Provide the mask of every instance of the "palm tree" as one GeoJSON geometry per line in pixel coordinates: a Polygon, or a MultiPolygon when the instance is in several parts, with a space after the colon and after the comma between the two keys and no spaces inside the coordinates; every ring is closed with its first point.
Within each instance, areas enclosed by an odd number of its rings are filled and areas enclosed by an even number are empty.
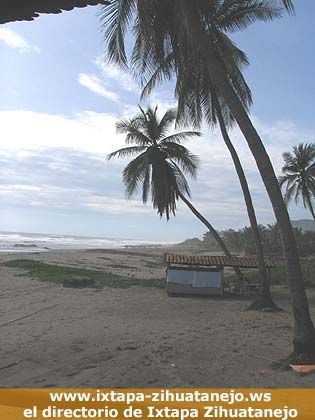
{"type": "Polygon", "coordinates": [[[191,93],[185,117],[191,119],[192,115],[197,115],[199,121],[212,112],[209,98],[211,86],[215,86],[242,131],[255,160],[271,202],[280,229],[287,272],[288,283],[291,294],[295,326],[293,343],[294,347],[293,359],[302,361],[315,358],[315,330],[311,318],[303,281],[303,277],[293,230],[273,166],[260,137],[252,123],[243,100],[238,94],[237,87],[234,82],[245,82],[238,68],[239,57],[235,57],[232,41],[226,36],[230,32],[245,28],[257,20],[266,21],[282,16],[284,9],[280,7],[282,3],[289,11],[293,11],[293,3],[289,0],[201,0],[197,2],[188,0],[113,0],[110,5],[103,7],[103,21],[108,49],[108,59],[126,68],[129,62],[125,47],[125,35],[131,27],[135,38],[130,62],[135,73],[144,79],[148,79],[162,65],[163,71],[158,81],[169,80],[174,76],[176,80],[176,88],[175,93],[178,99],[178,109],[179,115],[185,108],[181,93],[189,88],[191,93]]]}
{"type": "Polygon", "coordinates": [[[279,183],[281,188],[285,187],[284,201],[289,204],[294,197],[296,205],[301,198],[304,206],[310,211],[314,221],[315,221],[315,216],[313,200],[315,196],[315,174],[314,170],[315,162],[315,143],[306,144],[300,143],[299,145],[293,147],[293,153],[288,153],[290,152],[283,153],[284,165],[282,169],[283,175],[279,177],[279,183]]]}
{"type": "MultiPolygon", "coordinates": [[[[202,134],[197,131],[185,131],[167,135],[169,128],[176,120],[176,110],[172,109],[168,110],[160,121],[157,116],[157,109],[148,108],[146,112],[140,107],[140,113],[130,120],[122,120],[116,124],[117,133],[126,134],[126,143],[132,145],[113,152],[108,155],[109,160],[115,157],[126,157],[138,155],[125,168],[123,172],[123,181],[125,185],[127,198],[131,198],[141,185],[142,191],[142,199],[145,204],[151,194],[153,206],[161,217],[165,215],[168,221],[171,214],[175,215],[177,202],[180,198],[193,213],[211,232],[220,247],[227,257],[232,257],[221,237],[210,223],[199,212],[188,199],[190,195],[190,189],[185,174],[195,178],[198,165],[198,158],[191,153],[181,143],[202,134]]],[[[234,268],[240,282],[244,280],[240,269],[234,268]]]]}
{"type": "MultiPolygon", "coordinates": [[[[260,288],[257,297],[248,308],[250,310],[262,310],[267,308],[273,311],[277,311],[281,309],[273,302],[270,289],[270,278],[267,273],[264,256],[264,252],[261,239],[256,215],[246,177],[241,162],[228,133],[228,127],[234,123],[234,119],[223,99],[218,97],[218,93],[213,85],[212,87],[209,79],[208,84],[211,94],[208,99],[213,113],[207,115],[208,124],[219,124],[222,137],[230,153],[240,182],[246,206],[256,250],[258,265],[258,269],[260,284],[260,288]]],[[[238,92],[244,102],[244,106],[248,106],[251,102],[251,96],[250,91],[245,83],[235,80],[238,92]]],[[[160,74],[161,69],[159,69],[151,78],[144,89],[144,93],[149,92],[152,88],[160,74]]],[[[191,93],[189,89],[183,88],[181,94],[182,102],[186,108],[190,102],[189,98],[191,93]]],[[[241,61],[246,65],[246,60],[240,51],[233,47],[235,56],[238,56],[241,61]]],[[[192,110],[193,116],[193,121],[198,121],[198,116],[192,110]]],[[[185,115],[185,111],[192,112],[185,109],[181,115],[185,115]]]]}
{"type": "MultiPolygon", "coordinates": [[[[190,115],[190,118],[196,126],[200,126],[200,111],[203,102],[207,104],[208,109],[205,113],[206,119],[210,125],[218,124],[224,141],[230,153],[241,185],[255,244],[258,264],[258,271],[260,283],[260,288],[257,296],[253,303],[249,306],[248,310],[262,310],[267,308],[273,311],[277,311],[281,309],[273,302],[270,289],[270,279],[267,273],[264,256],[264,252],[260,235],[256,216],[249,188],[244,171],[237,153],[228,134],[228,127],[234,123],[234,119],[227,105],[215,87],[209,76],[206,83],[207,94],[197,106],[193,101],[192,86],[196,86],[197,90],[202,77],[200,73],[192,73],[187,81],[183,83],[180,89],[180,101],[181,111],[178,118],[185,123],[186,115],[190,115]]],[[[248,64],[246,55],[233,44],[229,44],[228,47],[231,55],[235,61],[233,71],[231,71],[230,78],[237,93],[245,107],[248,108],[251,103],[251,93],[240,72],[239,66],[248,64]]],[[[142,97],[148,95],[156,84],[163,76],[164,72],[168,70],[169,61],[167,59],[150,77],[143,90],[142,97]]]]}
{"type": "MultiPolygon", "coordinates": [[[[257,256],[259,278],[260,282],[260,289],[257,297],[248,308],[250,310],[262,310],[267,308],[273,311],[281,310],[273,301],[270,288],[270,277],[267,273],[262,242],[256,215],[246,177],[239,157],[233,145],[227,130],[227,125],[222,111],[222,107],[226,108],[227,107],[221,104],[215,92],[212,96],[213,104],[215,115],[218,121],[223,139],[229,151],[235,167],[241,186],[245,202],[250,223],[257,256]]],[[[229,117],[232,123],[233,119],[229,114],[228,109],[225,109],[225,115],[229,117]]],[[[242,94],[246,97],[246,91],[242,94]]]]}
{"type": "Polygon", "coordinates": [[[268,233],[267,238],[266,249],[268,249],[269,254],[281,255],[281,238],[280,231],[278,223],[272,223],[274,224],[269,224],[267,225],[268,233]]]}

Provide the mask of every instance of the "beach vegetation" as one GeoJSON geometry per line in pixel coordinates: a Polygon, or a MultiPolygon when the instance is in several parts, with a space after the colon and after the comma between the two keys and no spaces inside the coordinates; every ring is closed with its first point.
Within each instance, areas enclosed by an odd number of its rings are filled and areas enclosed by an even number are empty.
{"type": "Polygon", "coordinates": [[[2,264],[5,266],[11,268],[15,268],[24,271],[27,276],[35,279],[44,282],[66,285],[66,287],[83,287],[104,288],[102,287],[119,288],[125,289],[134,286],[146,287],[165,288],[165,279],[152,278],[148,279],[131,278],[126,276],[121,276],[113,273],[83,268],[79,268],[54,264],[49,264],[34,260],[28,259],[13,259],[2,264]]]}

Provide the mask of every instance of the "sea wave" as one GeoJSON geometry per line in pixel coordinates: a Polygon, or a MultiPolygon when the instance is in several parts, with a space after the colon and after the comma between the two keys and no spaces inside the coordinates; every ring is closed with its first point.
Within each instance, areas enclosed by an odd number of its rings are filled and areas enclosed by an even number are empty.
{"type": "Polygon", "coordinates": [[[64,235],[27,233],[13,232],[0,232],[0,252],[48,252],[49,250],[68,249],[87,249],[110,248],[122,248],[128,246],[150,246],[167,244],[162,242],[128,239],[116,238],[96,237],[64,235]]]}

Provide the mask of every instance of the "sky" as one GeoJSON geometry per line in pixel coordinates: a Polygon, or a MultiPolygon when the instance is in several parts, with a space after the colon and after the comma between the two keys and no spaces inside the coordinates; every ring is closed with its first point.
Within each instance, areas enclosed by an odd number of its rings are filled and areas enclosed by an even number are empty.
{"type": "MultiPolygon", "coordinates": [[[[106,161],[106,155],[124,145],[124,137],[115,133],[116,120],[134,115],[139,102],[140,88],[130,75],[105,62],[105,47],[101,33],[98,7],[89,7],[55,15],[42,15],[33,22],[19,22],[0,26],[0,125],[1,129],[0,150],[0,230],[7,231],[86,235],[165,241],[177,241],[201,236],[207,229],[179,202],[177,216],[169,221],[160,218],[150,204],[143,206],[140,195],[126,201],[120,172],[128,161],[106,161]]],[[[232,38],[248,55],[251,64],[244,72],[253,93],[254,102],[251,112],[251,117],[262,138],[278,175],[281,170],[283,153],[299,142],[315,142],[314,98],[315,30],[313,23],[315,4],[313,0],[296,3],[296,15],[269,23],[254,24],[245,31],[232,33],[232,38]]],[[[202,127],[203,136],[190,142],[187,147],[201,158],[197,180],[191,181],[192,201],[198,209],[217,229],[241,228],[249,223],[237,177],[230,157],[217,130],[202,127]]],[[[236,128],[231,131],[232,140],[238,151],[247,175],[259,223],[274,223],[274,216],[257,169],[244,139],[236,128]]],[[[174,104],[172,85],[161,85],[147,101],[158,106],[161,113],[174,104]]],[[[311,218],[302,206],[293,204],[289,208],[292,220],[311,218]]]]}

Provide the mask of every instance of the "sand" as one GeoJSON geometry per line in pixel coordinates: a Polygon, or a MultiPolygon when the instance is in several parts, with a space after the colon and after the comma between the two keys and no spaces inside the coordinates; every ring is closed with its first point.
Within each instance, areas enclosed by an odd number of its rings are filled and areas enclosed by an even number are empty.
{"type": "MultiPolygon", "coordinates": [[[[19,276],[21,270],[0,266],[1,274],[0,301],[0,387],[176,387],[314,387],[315,375],[302,376],[293,372],[274,369],[271,362],[255,357],[259,356],[277,360],[286,357],[290,351],[293,332],[289,297],[285,287],[273,288],[276,301],[287,311],[282,313],[261,313],[243,311],[250,300],[225,298],[169,298],[163,289],[140,287],[132,287],[128,289],[72,289],[19,276]]],[[[56,264],[103,270],[126,276],[142,278],[160,278],[165,275],[164,268],[155,265],[162,250],[130,251],[55,251],[44,253],[12,254],[0,254],[0,262],[18,258],[28,258],[56,264]]],[[[312,313],[315,320],[315,296],[312,292],[310,299],[312,313]]]]}

